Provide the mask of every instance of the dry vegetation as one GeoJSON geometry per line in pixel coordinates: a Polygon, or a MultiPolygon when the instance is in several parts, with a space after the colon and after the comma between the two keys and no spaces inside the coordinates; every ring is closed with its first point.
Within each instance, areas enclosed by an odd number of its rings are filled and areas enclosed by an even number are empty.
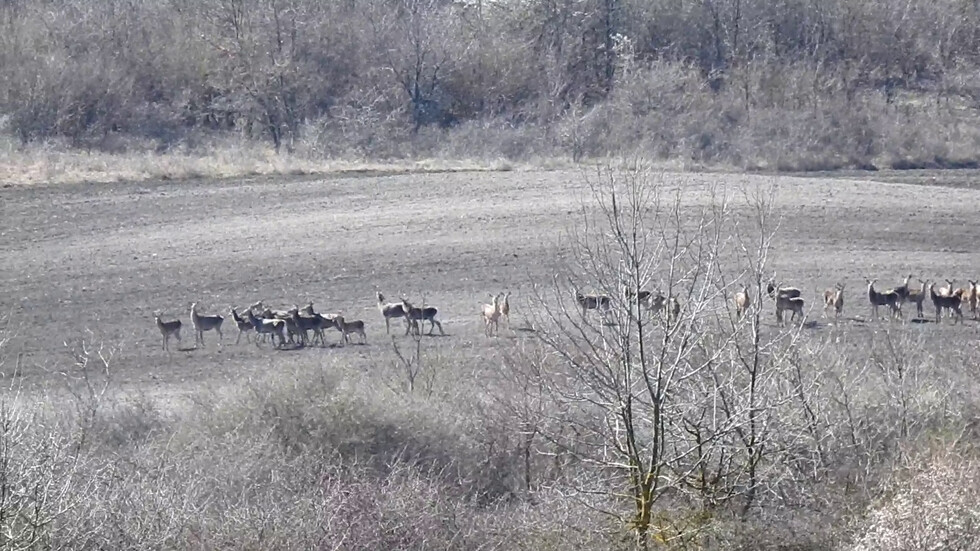
{"type": "Polygon", "coordinates": [[[466,160],[484,166],[576,160],[636,153],[677,166],[797,171],[848,168],[976,167],[980,157],[980,7],[961,0],[836,0],[821,2],[758,0],[685,0],[663,3],[629,0],[458,2],[439,0],[358,0],[344,3],[309,0],[247,0],[86,2],[70,0],[40,3],[15,0],[0,4],[0,62],[7,74],[0,86],[0,133],[7,137],[5,180],[105,179],[100,168],[115,170],[118,178],[201,175],[211,176],[322,171],[338,164],[435,159],[437,164],[466,160]],[[125,163],[102,153],[125,154],[125,163]]]}
{"type": "Polygon", "coordinates": [[[896,287],[908,273],[933,280],[973,278],[976,190],[844,180],[667,174],[628,168],[606,172],[524,172],[60,185],[3,189],[7,219],[0,243],[5,255],[3,372],[6,386],[0,406],[0,489],[4,546],[14,548],[156,547],[605,549],[660,548],[920,548],[938,541],[960,549],[975,546],[978,406],[976,323],[869,321],[871,304],[855,291],[842,317],[820,317],[822,292],[837,281],[859,289],[866,275],[896,287]],[[366,320],[367,345],[272,349],[225,337],[223,346],[191,347],[189,336],[164,352],[153,312],[184,319],[193,300],[211,314],[260,301],[276,307],[314,301],[318,310],[366,320]],[[383,332],[377,290],[422,306],[437,305],[448,336],[405,335],[395,318],[390,341],[383,332]],[[802,287],[808,318],[777,327],[766,285],[775,274],[781,286],[802,287]],[[487,340],[480,299],[505,287],[513,289],[511,321],[487,340]],[[676,316],[648,306],[625,288],[658,292],[683,306],[676,316]],[[581,310],[573,290],[609,297],[607,311],[581,310]],[[914,198],[918,211],[898,228],[884,229],[914,198]],[[731,298],[744,286],[751,299],[740,317],[731,298]]]}

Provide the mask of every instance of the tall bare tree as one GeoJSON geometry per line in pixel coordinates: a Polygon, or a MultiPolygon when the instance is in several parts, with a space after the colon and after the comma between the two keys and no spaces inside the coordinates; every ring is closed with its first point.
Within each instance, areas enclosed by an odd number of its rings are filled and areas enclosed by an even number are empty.
{"type": "Polygon", "coordinates": [[[704,527],[701,514],[737,500],[748,511],[759,486],[770,480],[768,467],[779,463],[771,458],[782,446],[769,446],[776,436],[774,412],[790,399],[783,381],[788,370],[786,359],[801,325],[786,330],[764,324],[762,287],[773,232],[767,230],[770,203],[760,194],[747,210],[755,212],[754,228],[743,228],[731,197],[712,185],[685,184],[683,191],[638,162],[616,169],[603,169],[589,182],[592,203],[583,207],[580,222],[570,230],[572,255],[566,274],[537,295],[541,317],[537,321],[541,343],[553,358],[539,372],[550,399],[552,422],[540,425],[544,438],[581,465],[574,483],[589,503],[615,516],[634,533],[638,545],[690,537],[704,527]],[[736,316],[730,300],[735,284],[750,279],[754,306],[749,315],[736,316]],[[668,514],[658,514],[658,504],[665,498],[694,512],[679,524],[668,514]]]}

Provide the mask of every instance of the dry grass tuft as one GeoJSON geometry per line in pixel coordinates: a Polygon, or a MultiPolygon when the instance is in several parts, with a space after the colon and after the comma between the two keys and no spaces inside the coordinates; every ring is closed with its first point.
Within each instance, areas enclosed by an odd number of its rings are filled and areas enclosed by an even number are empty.
{"type": "Polygon", "coordinates": [[[227,178],[264,175],[315,175],[341,173],[406,173],[520,170],[524,167],[503,159],[485,161],[464,159],[454,160],[432,158],[383,162],[352,160],[318,160],[298,154],[277,153],[270,147],[255,141],[226,142],[188,151],[178,150],[162,153],[147,151],[130,151],[119,153],[76,150],[53,143],[16,147],[10,141],[0,146],[4,160],[0,165],[0,185],[68,184],[86,182],[110,182],[207,178],[227,178]]]}

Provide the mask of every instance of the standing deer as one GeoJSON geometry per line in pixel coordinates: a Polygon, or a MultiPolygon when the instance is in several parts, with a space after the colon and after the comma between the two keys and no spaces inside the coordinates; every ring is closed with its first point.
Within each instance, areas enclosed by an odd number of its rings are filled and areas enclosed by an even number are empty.
{"type": "Polygon", "coordinates": [[[173,335],[179,343],[181,339],[180,332],[182,324],[180,320],[176,320],[165,322],[161,320],[159,313],[154,314],[156,324],[162,335],[163,342],[162,347],[163,349],[169,352],[169,338],[173,335]]]}
{"type": "Polygon", "coordinates": [[[215,331],[219,337],[219,347],[222,339],[221,326],[224,318],[219,315],[200,315],[197,310],[197,302],[193,302],[191,307],[190,314],[191,319],[196,335],[196,343],[200,343],[203,348],[205,345],[203,335],[205,331],[215,331]]]}

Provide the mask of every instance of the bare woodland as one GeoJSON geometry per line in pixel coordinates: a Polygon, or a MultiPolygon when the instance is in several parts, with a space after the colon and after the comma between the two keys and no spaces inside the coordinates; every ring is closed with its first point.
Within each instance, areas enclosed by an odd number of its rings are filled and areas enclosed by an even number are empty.
{"type": "Polygon", "coordinates": [[[856,1],[686,0],[653,3],[628,0],[515,1],[367,0],[324,2],[305,0],[124,1],[96,2],[7,0],[0,5],[0,63],[6,75],[0,87],[0,124],[20,144],[46,144],[100,151],[204,151],[230,136],[315,158],[391,159],[429,157],[529,160],[558,157],[577,159],[632,153],[702,165],[789,170],[976,166],[980,101],[980,6],[969,0],[856,1]]]}

